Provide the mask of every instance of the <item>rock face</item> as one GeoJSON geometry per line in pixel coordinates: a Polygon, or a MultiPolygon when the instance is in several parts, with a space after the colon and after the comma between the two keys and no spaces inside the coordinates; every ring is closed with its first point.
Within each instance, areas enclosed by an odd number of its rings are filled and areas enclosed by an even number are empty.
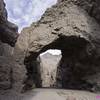
{"type": "Polygon", "coordinates": [[[75,0],[75,3],[80,6],[84,8],[82,9],[85,9],[88,13],[89,15],[95,18],[98,22],[100,25],[100,13],[99,15],[100,11],[100,0],[75,0]]]}
{"type": "Polygon", "coordinates": [[[19,65],[14,59],[13,52],[14,48],[9,45],[5,43],[0,42],[0,90],[15,89],[13,90],[19,91],[21,90],[24,77],[25,77],[25,73],[24,75],[25,71],[26,71],[24,66],[23,65],[19,65]]]}
{"type": "MultiPolygon", "coordinates": [[[[91,8],[90,12],[87,11],[87,9],[88,8],[84,6],[88,6],[89,5],[88,0],[84,0],[84,1],[80,0],[80,3],[79,0],[63,0],[63,1],[59,3],[53,7],[47,10],[39,22],[35,23],[34,23],[28,28],[24,29],[19,37],[15,47],[14,53],[15,57],[14,57],[17,62],[21,65],[23,65],[23,61],[27,70],[27,76],[28,76],[25,83],[27,88],[32,87],[33,83],[38,84],[35,80],[36,79],[41,76],[38,76],[37,61],[37,57],[38,57],[40,53],[44,52],[49,49],[60,49],[62,52],[62,58],[60,62],[59,66],[57,70],[57,81],[62,88],[80,89],[91,90],[95,87],[100,86],[100,82],[99,77],[100,70],[99,66],[100,66],[99,60],[100,54],[100,27],[97,21],[99,22],[99,19],[97,19],[97,15],[95,15],[93,13],[92,11],[94,11],[94,10],[98,12],[95,8],[95,7],[91,8]],[[35,70],[35,77],[33,78],[32,76],[34,72],[34,68],[35,70]],[[86,1],[88,4],[83,5],[86,1]],[[94,79],[94,76],[99,78],[94,79]],[[82,9],[85,7],[86,8],[86,10],[82,9]],[[92,15],[93,14],[94,15],[93,18],[92,15]],[[91,14],[89,13],[92,12],[92,14],[91,14]]],[[[94,2],[96,5],[98,1],[94,2]]],[[[99,6],[97,6],[98,8],[99,10],[99,6]]]]}
{"type": "MultiPolygon", "coordinates": [[[[13,24],[7,20],[7,12],[3,0],[0,0],[0,55],[0,89],[9,89],[13,88],[19,90],[22,88],[23,82],[25,80],[24,85],[25,83],[25,85],[24,89],[28,89],[31,88],[35,83],[36,87],[41,87],[41,83],[43,87],[53,87],[54,84],[55,86],[55,80],[56,82],[56,87],[75,89],[94,90],[98,90],[100,86],[100,67],[99,69],[100,63],[99,61],[100,57],[100,24],[99,26],[100,20],[99,14],[100,12],[100,6],[99,8],[100,3],[99,0],[59,0],[59,3],[53,7],[47,10],[39,22],[35,23],[34,23],[28,28],[23,29],[23,30],[17,41],[15,48],[10,47],[14,46],[18,36],[17,31],[17,27],[13,24]],[[60,62],[58,66],[59,67],[52,67],[58,64],[58,58],[57,60],[55,57],[56,61],[55,64],[53,61],[46,63],[48,59],[44,59],[43,61],[41,60],[45,57],[40,57],[40,65],[39,64],[37,59],[41,53],[42,53],[49,49],[60,49],[62,52],[62,56],[61,60],[59,57],[60,62]],[[51,70],[48,70],[50,69],[45,67],[50,65],[51,63],[51,70]],[[44,71],[40,73],[39,73],[39,69],[44,71]],[[49,72],[49,76],[47,79],[47,74],[49,72]],[[4,43],[7,43],[11,45],[11,46],[10,46],[4,43]],[[25,77],[25,73],[27,76],[27,78],[25,77]],[[42,66],[40,69],[39,68],[39,66],[42,66]],[[27,70],[27,74],[26,74],[26,70],[27,70]],[[41,82],[42,79],[42,84],[41,82]]],[[[51,55],[48,56],[51,57],[51,55]]],[[[47,56],[49,55],[44,55],[47,56]]]]}
{"type": "Polygon", "coordinates": [[[25,76],[25,67],[23,65],[19,65],[14,59],[13,52],[14,48],[9,45],[5,43],[0,42],[0,90],[14,89],[15,90],[20,91],[22,87],[23,80],[25,76]]]}
{"type": "Polygon", "coordinates": [[[22,66],[21,66],[14,61],[12,57],[8,57],[0,56],[0,90],[14,89],[18,91],[20,91],[20,87],[23,79],[25,75],[21,73],[24,71],[25,72],[23,68],[22,70],[22,66]]]}
{"type": "Polygon", "coordinates": [[[12,87],[11,80],[12,75],[11,74],[11,67],[10,69],[11,65],[10,64],[8,65],[9,64],[5,61],[7,61],[9,60],[4,57],[0,57],[0,89],[10,89],[12,87]]]}
{"type": "Polygon", "coordinates": [[[60,55],[53,55],[49,53],[47,53],[43,55],[40,55],[38,59],[39,59],[39,64],[38,69],[40,73],[41,77],[41,87],[56,87],[56,82],[57,72],[57,68],[61,59],[62,56],[60,55]]]}
{"type": "MultiPolygon", "coordinates": [[[[14,48],[10,46],[14,46],[16,41],[17,41],[18,33],[17,34],[18,28],[15,24],[14,24],[8,21],[7,18],[7,12],[5,8],[5,4],[3,0],[0,0],[0,90],[4,90],[13,88],[20,89],[17,87],[21,85],[19,84],[22,83],[23,78],[21,78],[26,75],[22,74],[24,75],[21,75],[21,70],[22,72],[21,68],[22,68],[18,63],[14,61],[13,54],[13,50],[14,48]],[[17,76],[19,77],[16,76],[18,75],[23,76],[21,77],[17,76]]],[[[25,73],[24,69],[23,70],[25,73]]]]}
{"type": "Polygon", "coordinates": [[[14,46],[16,41],[17,41],[18,33],[17,34],[18,30],[18,27],[14,24],[8,21],[7,18],[7,12],[5,8],[5,4],[4,4],[3,0],[0,0],[0,40],[3,42],[10,44],[12,46],[14,46]]]}
{"type": "Polygon", "coordinates": [[[5,43],[0,42],[0,56],[3,56],[8,57],[12,55],[13,55],[13,50],[14,48],[9,45],[5,43]]]}
{"type": "Polygon", "coordinates": [[[99,15],[100,11],[100,0],[59,0],[57,1],[61,3],[62,2],[67,2],[65,1],[69,2],[73,2],[74,4],[79,6],[88,12],[89,15],[95,18],[98,22],[100,25],[100,13],[99,15]]]}

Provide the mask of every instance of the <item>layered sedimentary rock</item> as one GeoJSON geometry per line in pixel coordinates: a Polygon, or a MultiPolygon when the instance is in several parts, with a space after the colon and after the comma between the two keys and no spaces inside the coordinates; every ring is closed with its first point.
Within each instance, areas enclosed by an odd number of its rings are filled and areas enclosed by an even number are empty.
{"type": "Polygon", "coordinates": [[[13,50],[14,48],[9,45],[5,43],[0,42],[0,56],[3,56],[8,57],[12,55],[13,55],[13,50]]]}
{"type": "MultiPolygon", "coordinates": [[[[100,72],[99,64],[100,50],[100,27],[96,20],[95,21],[94,17],[91,17],[89,13],[83,9],[83,6],[79,5],[78,1],[76,0],[69,0],[65,1],[63,0],[63,2],[61,2],[46,11],[39,22],[35,23],[34,23],[28,28],[24,29],[18,39],[18,41],[16,44],[14,52],[15,52],[15,59],[18,63],[23,64],[23,61],[27,70],[27,74],[26,87],[31,87],[35,82],[36,86],[40,80],[36,80],[38,76],[39,77],[37,69],[37,58],[39,54],[49,49],[60,49],[62,52],[62,58],[58,67],[57,72],[58,78],[57,76],[58,87],[62,85],[62,88],[86,89],[91,89],[91,90],[97,86],[100,86],[99,74],[100,72]],[[93,78],[94,76],[98,77],[97,79],[93,78]],[[35,75],[34,72],[34,68],[35,70],[35,75]]],[[[40,87],[39,85],[36,87],[40,87]]]]}
{"type": "Polygon", "coordinates": [[[0,90],[14,89],[18,91],[20,91],[22,87],[23,79],[25,79],[25,73],[24,75],[25,71],[26,71],[24,66],[23,65],[19,65],[19,63],[17,63],[14,59],[13,52],[14,48],[9,45],[5,43],[0,42],[0,90]]]}

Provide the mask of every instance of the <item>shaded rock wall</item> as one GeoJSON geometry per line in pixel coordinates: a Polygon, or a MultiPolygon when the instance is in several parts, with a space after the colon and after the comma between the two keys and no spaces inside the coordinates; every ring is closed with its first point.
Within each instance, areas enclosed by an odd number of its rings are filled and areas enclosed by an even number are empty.
{"type": "Polygon", "coordinates": [[[24,65],[19,65],[14,59],[13,52],[14,48],[9,45],[5,43],[0,42],[0,90],[15,89],[13,90],[19,91],[21,90],[24,77],[25,77],[25,74],[24,74],[26,70],[25,69],[23,66],[24,65]]]}
{"type": "Polygon", "coordinates": [[[79,6],[85,10],[87,11],[90,16],[95,18],[100,25],[100,0],[58,0],[59,3],[64,2],[70,2],[74,3],[74,4],[79,6]]]}
{"type": "Polygon", "coordinates": [[[14,61],[12,57],[8,57],[0,56],[0,90],[15,89],[13,90],[20,91],[21,90],[23,81],[25,75],[21,73],[24,71],[25,72],[23,68],[21,67],[23,66],[21,66],[14,61]]]}
{"type": "Polygon", "coordinates": [[[18,33],[18,27],[14,24],[12,23],[7,20],[7,12],[5,8],[5,4],[3,0],[0,0],[0,40],[3,42],[10,44],[12,46],[14,46],[16,41],[17,41],[18,33]]]}
{"type": "Polygon", "coordinates": [[[5,43],[0,42],[0,56],[3,56],[8,57],[12,55],[13,55],[13,50],[14,48],[9,45],[5,43]]]}
{"type": "Polygon", "coordinates": [[[100,13],[99,15],[100,11],[100,0],[78,0],[74,2],[77,2],[75,3],[82,7],[84,8],[82,9],[85,9],[89,14],[91,16],[95,18],[100,25],[100,13]]]}
{"type": "Polygon", "coordinates": [[[14,24],[8,21],[7,18],[7,12],[5,8],[5,4],[3,0],[0,0],[0,90],[3,90],[15,88],[18,90],[19,88],[17,87],[21,85],[19,84],[22,83],[23,78],[16,75],[24,76],[23,75],[25,74],[21,75],[21,66],[14,61],[13,54],[13,49],[15,49],[11,46],[14,46],[17,40],[18,34],[18,27],[14,24]]]}

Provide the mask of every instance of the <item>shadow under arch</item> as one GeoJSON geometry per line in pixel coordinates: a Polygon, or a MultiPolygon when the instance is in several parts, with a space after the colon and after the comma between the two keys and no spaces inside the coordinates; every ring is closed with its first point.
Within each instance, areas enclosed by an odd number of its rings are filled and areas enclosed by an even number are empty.
{"type": "Polygon", "coordinates": [[[35,86],[39,88],[42,87],[41,82],[40,74],[37,68],[38,65],[37,58],[39,55],[49,49],[57,49],[62,51],[62,58],[60,62],[59,63],[57,70],[57,74],[56,81],[57,79],[56,88],[60,88],[77,89],[82,89],[87,90],[88,88],[92,88],[92,85],[88,83],[84,80],[82,79],[85,77],[89,74],[91,74],[95,73],[91,67],[91,65],[93,61],[93,54],[89,55],[87,51],[87,46],[90,45],[89,41],[81,37],[73,36],[66,36],[60,35],[59,38],[55,40],[51,43],[45,46],[38,52],[30,52],[30,56],[26,57],[24,61],[25,67],[26,65],[27,72],[27,76],[28,76],[25,82],[25,88],[31,88],[35,83],[35,86]]]}

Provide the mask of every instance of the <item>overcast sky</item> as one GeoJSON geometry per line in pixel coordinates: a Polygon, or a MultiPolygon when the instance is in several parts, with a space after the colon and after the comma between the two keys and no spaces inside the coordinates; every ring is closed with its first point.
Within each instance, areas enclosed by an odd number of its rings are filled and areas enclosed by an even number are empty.
{"type": "Polygon", "coordinates": [[[40,54],[40,56],[42,56],[46,54],[47,53],[49,53],[53,55],[61,55],[61,53],[62,55],[61,50],[55,49],[50,49],[40,54]]]}
{"type": "Polygon", "coordinates": [[[6,4],[6,7],[8,11],[8,20],[12,22],[17,24],[19,27],[19,31],[24,27],[26,27],[30,25],[31,23],[36,21],[39,20],[47,8],[48,8],[57,3],[57,0],[5,0],[6,4]]]}

